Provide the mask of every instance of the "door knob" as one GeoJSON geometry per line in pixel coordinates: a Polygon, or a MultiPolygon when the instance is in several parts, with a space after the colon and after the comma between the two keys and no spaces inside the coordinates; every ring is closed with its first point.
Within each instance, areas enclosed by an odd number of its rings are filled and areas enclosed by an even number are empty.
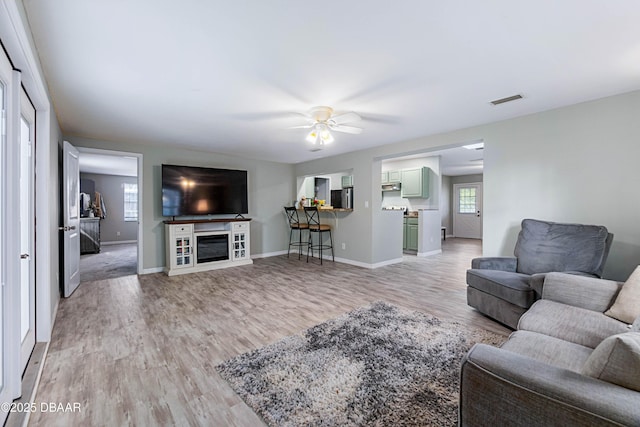
{"type": "Polygon", "coordinates": [[[21,254],[20,257],[22,259],[27,259],[29,258],[29,254],[21,254]]]}

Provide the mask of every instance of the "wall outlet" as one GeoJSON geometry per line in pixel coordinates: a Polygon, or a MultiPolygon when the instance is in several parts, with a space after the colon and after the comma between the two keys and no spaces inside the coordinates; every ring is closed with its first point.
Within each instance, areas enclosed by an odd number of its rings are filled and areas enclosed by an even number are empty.
{"type": "Polygon", "coordinates": [[[119,232],[121,231],[117,231],[116,234],[117,237],[119,237],[121,233],[119,232]]]}
{"type": "Polygon", "coordinates": [[[346,243],[343,243],[341,244],[342,250],[346,250],[346,243]]]}
{"type": "Polygon", "coordinates": [[[369,201],[365,201],[364,203],[364,207],[367,208],[369,207],[369,201]]]}

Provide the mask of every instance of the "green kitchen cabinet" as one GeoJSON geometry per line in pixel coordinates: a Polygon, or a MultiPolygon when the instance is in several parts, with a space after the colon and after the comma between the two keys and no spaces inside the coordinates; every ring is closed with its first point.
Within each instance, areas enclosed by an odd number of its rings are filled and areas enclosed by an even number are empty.
{"type": "Polygon", "coordinates": [[[341,187],[344,188],[353,187],[353,175],[347,175],[341,177],[341,187]]]}
{"type": "Polygon", "coordinates": [[[403,221],[403,250],[406,250],[407,248],[407,218],[404,218],[403,221]]]}
{"type": "Polygon", "coordinates": [[[399,170],[394,170],[396,171],[391,171],[381,172],[381,184],[383,184],[396,183],[401,182],[401,171],[399,170]]]}
{"type": "Polygon", "coordinates": [[[403,223],[403,250],[411,250],[418,251],[418,218],[404,218],[403,223]]]}
{"type": "Polygon", "coordinates": [[[401,172],[400,170],[396,170],[394,171],[388,171],[388,178],[389,182],[401,182],[401,172]]]}
{"type": "Polygon", "coordinates": [[[401,170],[401,197],[408,198],[429,198],[429,173],[430,169],[426,167],[420,168],[401,170]]]}

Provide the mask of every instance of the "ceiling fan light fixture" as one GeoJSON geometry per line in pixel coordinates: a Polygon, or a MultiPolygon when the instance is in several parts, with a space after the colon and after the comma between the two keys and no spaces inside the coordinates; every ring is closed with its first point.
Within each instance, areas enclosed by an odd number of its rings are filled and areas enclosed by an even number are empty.
{"type": "Polygon", "coordinates": [[[326,125],[322,124],[318,124],[317,127],[319,131],[320,141],[324,144],[332,143],[334,140],[334,138],[326,125]]]}
{"type": "Polygon", "coordinates": [[[305,140],[310,143],[313,144],[315,144],[318,138],[318,131],[317,133],[316,129],[312,129],[306,137],[305,140]]]}

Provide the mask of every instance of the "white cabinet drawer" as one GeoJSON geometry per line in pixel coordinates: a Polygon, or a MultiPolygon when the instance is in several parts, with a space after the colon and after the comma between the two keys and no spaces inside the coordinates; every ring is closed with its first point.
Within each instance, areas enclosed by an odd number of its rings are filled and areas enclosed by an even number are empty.
{"type": "Polygon", "coordinates": [[[178,225],[172,225],[173,229],[174,229],[174,233],[179,234],[191,234],[193,231],[193,224],[180,224],[178,225]]]}
{"type": "Polygon", "coordinates": [[[247,222],[234,222],[232,226],[232,229],[235,231],[248,230],[249,228],[249,223],[247,222]]]}

